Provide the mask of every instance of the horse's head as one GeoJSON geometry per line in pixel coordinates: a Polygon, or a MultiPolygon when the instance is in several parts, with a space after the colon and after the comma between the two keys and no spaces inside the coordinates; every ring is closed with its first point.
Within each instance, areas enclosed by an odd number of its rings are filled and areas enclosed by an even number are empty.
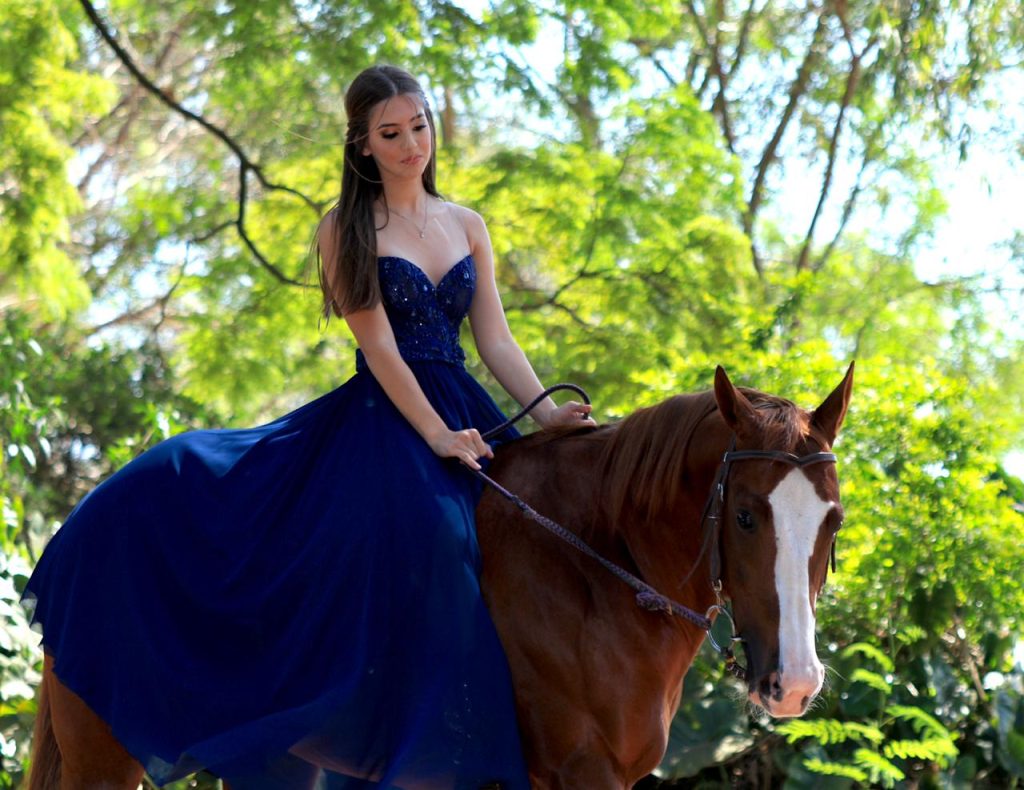
{"type": "Polygon", "coordinates": [[[804,411],[783,400],[735,388],[722,368],[717,369],[714,390],[719,412],[735,437],[733,460],[726,464],[724,486],[712,559],[712,575],[720,578],[726,595],[731,599],[736,629],[745,646],[749,699],[774,716],[801,716],[821,688],[825,671],[815,652],[815,617],[817,597],[825,582],[833,541],[843,519],[835,466],[828,455],[842,422],[851,396],[853,364],[842,382],[814,412],[804,411]]]}

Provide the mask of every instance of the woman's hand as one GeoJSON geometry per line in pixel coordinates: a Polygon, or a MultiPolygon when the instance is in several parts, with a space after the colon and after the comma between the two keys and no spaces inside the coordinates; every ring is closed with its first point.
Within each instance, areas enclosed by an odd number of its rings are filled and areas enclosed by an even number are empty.
{"type": "Polygon", "coordinates": [[[475,429],[469,429],[453,431],[446,428],[435,436],[428,438],[428,443],[433,451],[439,456],[456,458],[471,468],[477,470],[482,469],[476,459],[480,457],[493,458],[493,452],[491,448],[481,437],[480,433],[475,429]]]}
{"type": "Polygon", "coordinates": [[[543,427],[547,428],[561,426],[578,426],[582,425],[595,426],[596,422],[589,416],[592,410],[592,406],[574,401],[569,401],[549,411],[541,420],[543,427]]]}

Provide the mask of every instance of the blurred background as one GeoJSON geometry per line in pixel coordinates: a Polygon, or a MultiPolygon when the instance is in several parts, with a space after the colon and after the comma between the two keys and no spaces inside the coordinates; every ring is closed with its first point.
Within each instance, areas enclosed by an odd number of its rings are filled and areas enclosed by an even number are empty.
{"type": "MultiPolygon", "coordinates": [[[[1024,11],[1017,0],[644,0],[376,0],[356,4],[341,0],[6,0],[0,11],[0,788],[19,785],[28,753],[41,655],[17,598],[43,545],[82,495],[142,450],[183,429],[259,425],[341,384],[354,371],[352,338],[341,319],[318,323],[319,289],[306,255],[317,223],[340,191],[345,88],[362,67],[385,61],[410,69],[427,88],[438,125],[438,184],[445,197],[480,211],[490,225],[504,305],[514,332],[545,382],[571,380],[590,391],[599,421],[611,421],[675,393],[707,388],[719,363],[735,380],[814,407],[858,361],[853,403],[836,449],[847,519],[838,544],[839,567],[819,604],[819,651],[830,667],[828,687],[810,716],[787,723],[758,719],[710,652],[691,669],[664,763],[641,787],[1012,787],[1024,779],[1024,680],[1021,613],[1024,602],[1024,213],[1024,11]]],[[[470,370],[500,395],[467,343],[470,370]]],[[[214,787],[201,774],[174,787],[214,787]]]]}

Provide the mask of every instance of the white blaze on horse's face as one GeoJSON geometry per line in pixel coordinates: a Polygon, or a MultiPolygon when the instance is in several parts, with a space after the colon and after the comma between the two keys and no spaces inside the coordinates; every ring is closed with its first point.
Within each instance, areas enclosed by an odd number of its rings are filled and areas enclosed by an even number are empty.
{"type": "Polygon", "coordinates": [[[809,562],[825,517],[836,504],[821,499],[813,483],[800,468],[792,468],[778,484],[768,497],[772,510],[776,543],[775,578],[780,614],[779,637],[779,667],[768,697],[759,693],[752,701],[761,705],[773,716],[797,716],[804,713],[810,701],[820,691],[824,676],[824,669],[815,652],[815,617],[812,608],[809,562]]]}

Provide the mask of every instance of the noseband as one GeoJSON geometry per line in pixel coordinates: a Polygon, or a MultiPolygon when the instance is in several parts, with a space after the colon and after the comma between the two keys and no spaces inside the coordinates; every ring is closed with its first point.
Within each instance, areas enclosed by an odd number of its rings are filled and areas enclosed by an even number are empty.
{"type": "MultiPolygon", "coordinates": [[[[763,450],[735,450],[736,438],[733,434],[728,448],[723,457],[701,516],[701,528],[707,536],[702,547],[702,554],[710,544],[710,575],[717,602],[707,610],[706,617],[710,620],[713,615],[723,615],[729,620],[731,635],[725,644],[718,643],[709,627],[707,633],[711,646],[723,657],[728,671],[742,680],[747,678],[747,669],[739,664],[732,647],[732,643],[744,641],[742,635],[737,633],[735,621],[726,605],[722,596],[720,540],[722,513],[724,509],[727,485],[733,462],[755,460],[781,462],[800,468],[819,463],[834,463],[838,460],[835,454],[828,452],[818,452],[800,456],[788,452],[763,450]]],[[[830,547],[830,561],[832,572],[835,573],[835,538],[830,547]]]]}

